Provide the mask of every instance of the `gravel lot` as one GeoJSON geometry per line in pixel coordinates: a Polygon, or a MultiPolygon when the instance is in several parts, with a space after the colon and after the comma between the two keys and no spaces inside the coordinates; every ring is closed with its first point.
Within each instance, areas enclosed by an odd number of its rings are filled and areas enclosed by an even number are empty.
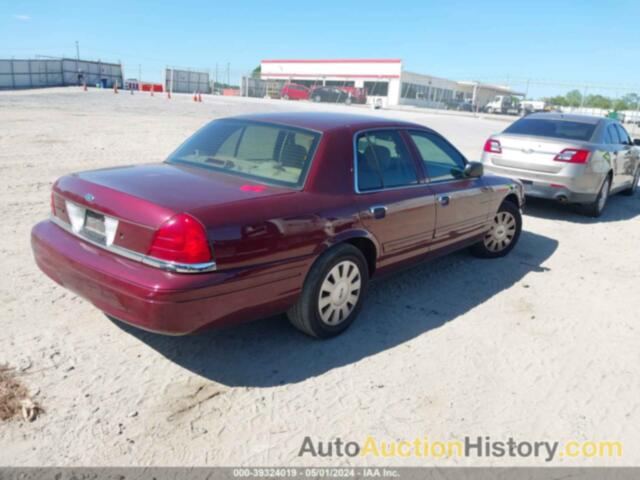
{"type": "MultiPolygon", "coordinates": [[[[434,462],[421,459],[299,458],[297,454],[304,437],[363,441],[368,434],[384,441],[427,437],[443,441],[481,435],[497,440],[617,440],[625,445],[622,459],[557,459],[559,465],[640,465],[640,297],[639,293],[640,197],[613,197],[602,219],[593,220],[551,203],[529,202],[521,242],[508,258],[483,262],[463,252],[409,270],[373,286],[359,320],[345,335],[324,343],[300,335],[281,317],[193,337],[171,338],[149,334],[112,322],[88,303],[56,285],[35,268],[29,242],[30,227],[48,214],[50,185],[58,177],[73,171],[162,160],[181,141],[209,119],[235,114],[293,109],[355,111],[353,107],[208,96],[202,104],[191,103],[189,96],[174,95],[174,99],[70,88],[0,93],[0,190],[4,220],[0,225],[0,248],[2,256],[0,360],[19,368],[21,379],[46,411],[31,424],[17,420],[0,424],[0,465],[356,465],[371,464],[424,465],[434,462]]],[[[361,110],[368,113],[417,121],[443,133],[471,158],[478,158],[486,136],[505,127],[505,120],[417,112],[361,110]]],[[[436,465],[541,465],[543,459],[479,458],[439,460],[436,465]]]]}

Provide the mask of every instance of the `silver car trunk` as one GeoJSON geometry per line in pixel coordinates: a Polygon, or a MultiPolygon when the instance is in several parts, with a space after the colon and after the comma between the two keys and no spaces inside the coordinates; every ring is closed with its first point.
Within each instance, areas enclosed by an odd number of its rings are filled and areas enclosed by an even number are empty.
{"type": "Polygon", "coordinates": [[[569,148],[581,149],[587,147],[587,143],[576,141],[567,142],[567,140],[521,135],[502,134],[495,137],[501,144],[502,154],[490,153],[491,160],[494,165],[509,168],[547,173],[557,173],[567,164],[553,160],[562,150],[569,148]]]}

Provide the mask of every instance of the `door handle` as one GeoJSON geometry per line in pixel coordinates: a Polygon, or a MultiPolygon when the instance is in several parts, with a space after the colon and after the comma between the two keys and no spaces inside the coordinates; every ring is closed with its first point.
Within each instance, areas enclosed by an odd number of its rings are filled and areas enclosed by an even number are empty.
{"type": "Polygon", "coordinates": [[[375,219],[381,219],[385,217],[387,212],[387,207],[385,206],[375,205],[377,206],[370,206],[369,211],[375,219]]]}
{"type": "Polygon", "coordinates": [[[448,206],[450,202],[450,197],[446,195],[443,195],[438,197],[438,200],[441,206],[448,206]]]}

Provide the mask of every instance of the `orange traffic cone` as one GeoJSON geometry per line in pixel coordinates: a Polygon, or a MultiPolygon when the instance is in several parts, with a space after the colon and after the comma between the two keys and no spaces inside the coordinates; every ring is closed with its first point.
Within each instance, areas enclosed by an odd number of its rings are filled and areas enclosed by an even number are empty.
{"type": "Polygon", "coordinates": [[[118,94],[119,93],[118,91],[118,87],[117,82],[114,82],[113,87],[114,94],[118,94]]]}
{"type": "Polygon", "coordinates": [[[153,85],[150,85],[150,96],[152,96],[153,98],[154,94],[154,89],[153,85]]]}
{"type": "Polygon", "coordinates": [[[193,101],[196,102],[197,102],[197,92],[194,91],[193,97],[193,101]]]}
{"type": "Polygon", "coordinates": [[[167,99],[171,100],[169,99],[173,98],[171,96],[171,91],[169,90],[167,90],[167,99]]]}
{"type": "Polygon", "coordinates": [[[198,93],[198,102],[202,102],[202,97],[201,93],[198,93]]]}
{"type": "Polygon", "coordinates": [[[87,90],[88,92],[87,85],[85,82],[83,85],[83,89],[86,93],[87,90]]]}

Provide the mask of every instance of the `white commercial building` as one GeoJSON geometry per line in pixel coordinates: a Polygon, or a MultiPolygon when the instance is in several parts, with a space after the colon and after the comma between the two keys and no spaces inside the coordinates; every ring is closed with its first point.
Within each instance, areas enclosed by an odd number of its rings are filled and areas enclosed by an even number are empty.
{"type": "Polygon", "coordinates": [[[308,85],[348,86],[366,88],[369,103],[378,99],[386,106],[403,105],[442,108],[462,100],[467,100],[481,108],[497,95],[523,95],[507,87],[467,81],[457,81],[405,71],[401,59],[333,59],[321,60],[288,59],[284,60],[261,60],[261,79],[266,80],[287,82],[308,85]]]}

